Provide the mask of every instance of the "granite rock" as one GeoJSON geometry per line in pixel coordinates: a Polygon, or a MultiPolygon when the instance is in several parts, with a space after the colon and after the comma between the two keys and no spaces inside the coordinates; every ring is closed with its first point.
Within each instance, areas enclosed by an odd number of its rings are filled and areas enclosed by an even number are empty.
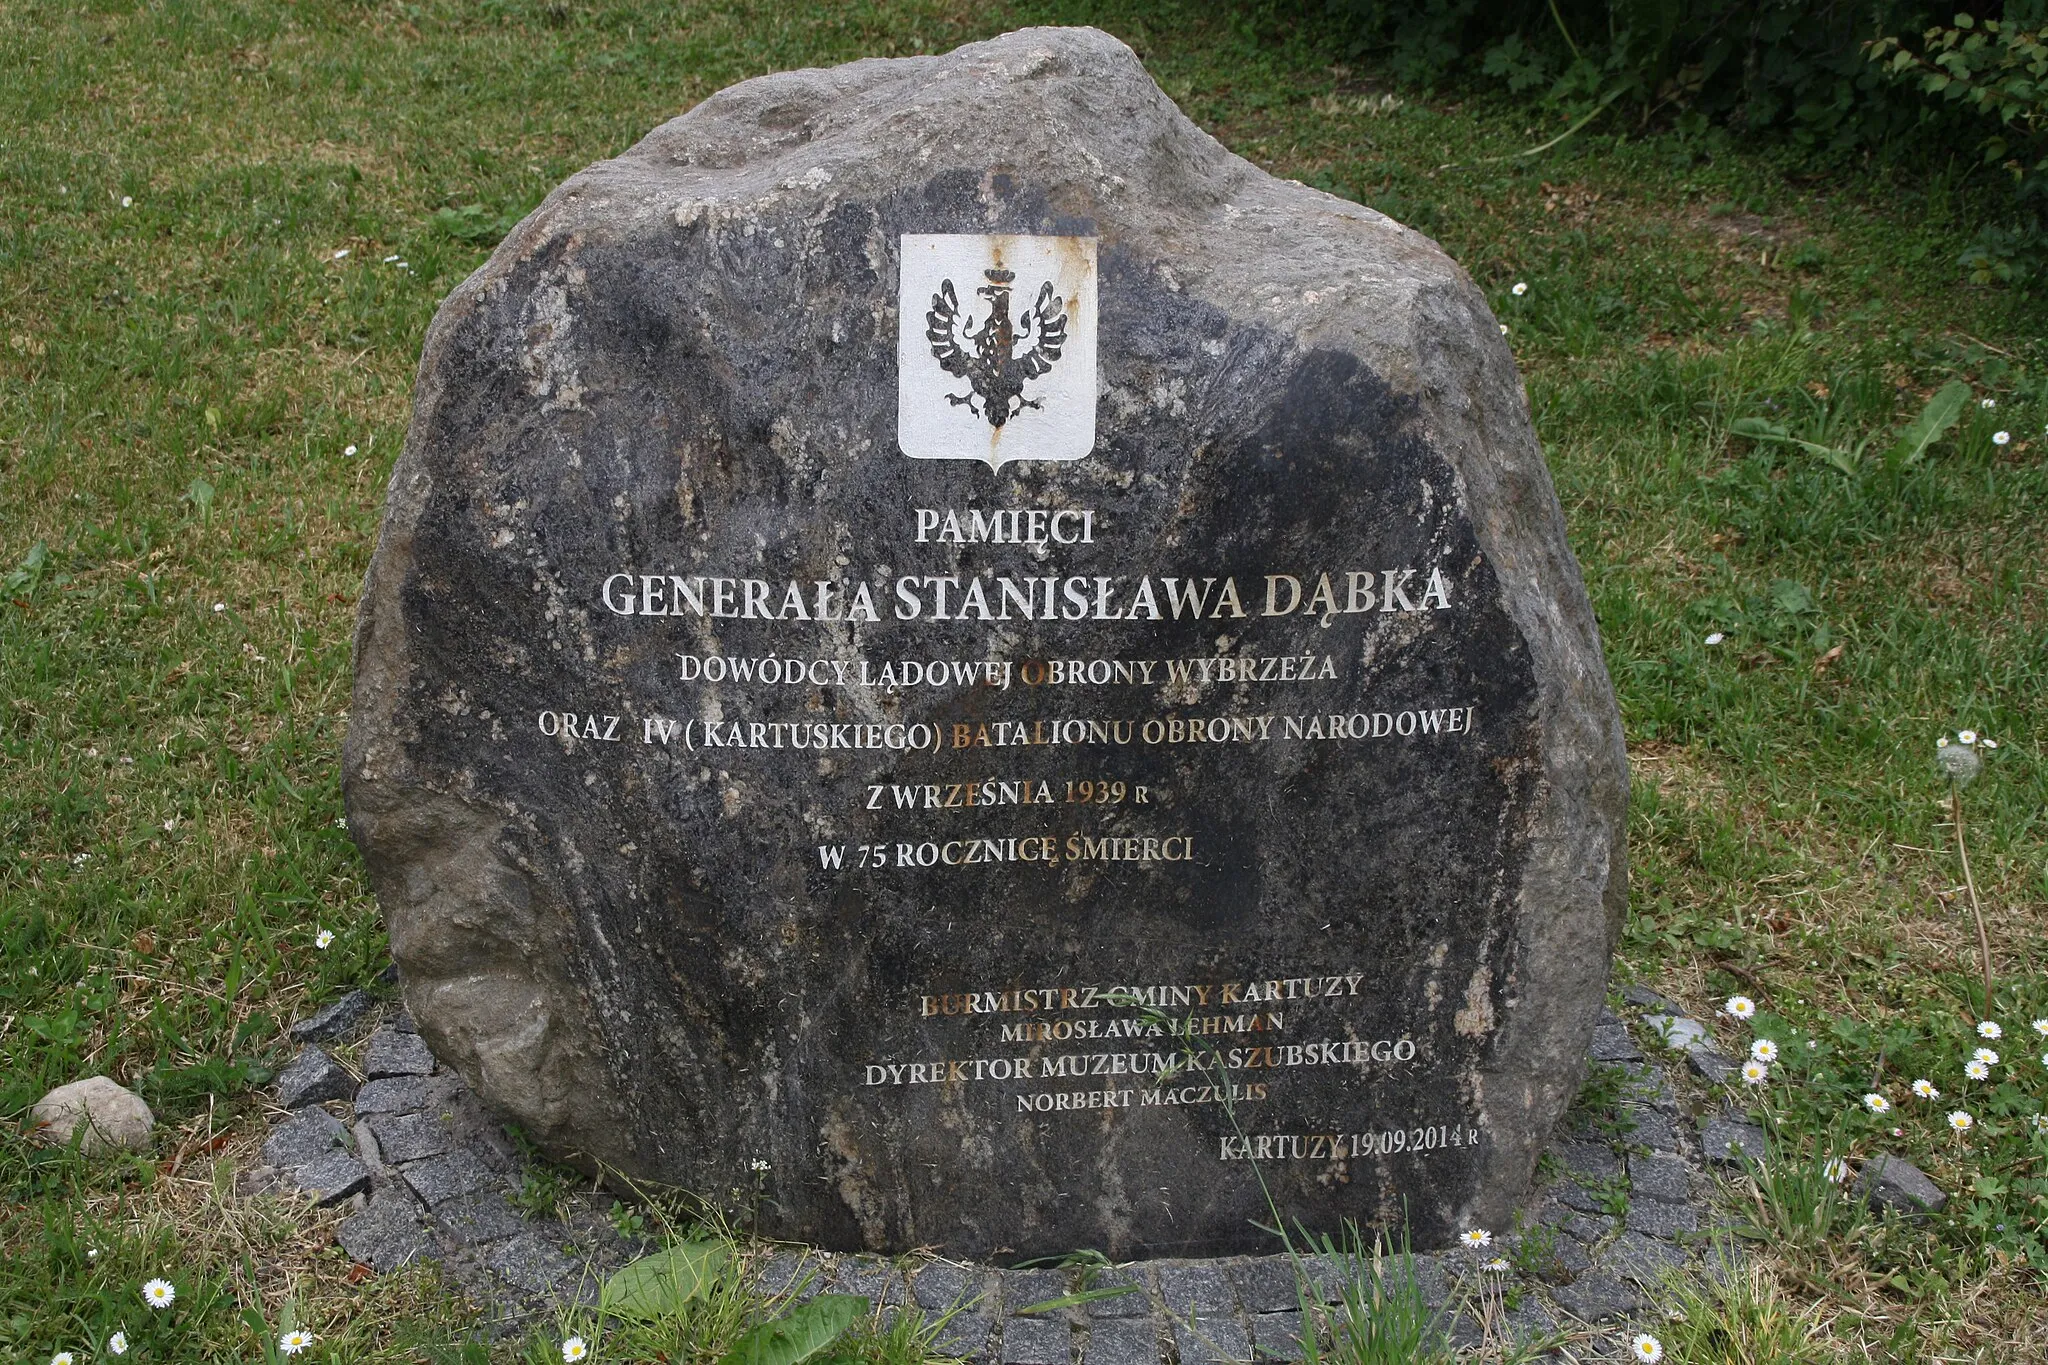
{"type": "Polygon", "coordinates": [[[430,330],[358,622],[344,792],[421,1038],[555,1157],[687,1189],[761,1188],[762,1232],[836,1248],[1028,1257],[1093,1245],[1119,1258],[1263,1251],[1272,1218],[1332,1233],[1405,1204],[1418,1246],[1511,1221],[1553,1123],[1578,1088],[1625,897],[1625,752],[1595,625],[1507,344],[1480,291],[1433,243],[1366,207],[1265,175],[1186,120],[1122,43],[1091,29],[1031,29],[939,55],[761,77],[721,92],[556,189],[445,302],[430,330]],[[1270,1162],[1271,1208],[1211,1079],[1180,1073],[1176,1040],[1145,1036],[1147,1008],[1194,1015],[1229,1048],[1256,1042],[1262,1133],[1355,1133],[1360,1152],[1270,1162]],[[1363,1145],[1414,1138],[1427,1161],[1373,1159],[1363,1145]]]}
{"type": "Polygon", "coordinates": [[[354,1077],[319,1046],[307,1045],[278,1075],[276,1081],[278,1104],[287,1109],[296,1109],[311,1104],[352,1098],[357,1087],[354,1077]]]}
{"type": "Polygon", "coordinates": [[[1768,1140],[1763,1130],[1755,1124],[1716,1115],[1703,1124],[1701,1140],[1702,1153],[1708,1161],[1719,1165],[1739,1166],[1745,1161],[1762,1161],[1768,1153],[1768,1140]]]}
{"type": "Polygon", "coordinates": [[[327,1042],[345,1038],[372,1012],[376,1002],[367,991],[356,989],[294,1024],[289,1031],[293,1041],[303,1043],[327,1042]]]}
{"type": "Polygon", "coordinates": [[[266,1164],[291,1173],[337,1152],[348,1154],[353,1150],[346,1125],[321,1108],[304,1108],[274,1128],[262,1146],[262,1158],[266,1164]]]}
{"type": "Polygon", "coordinates": [[[1852,1188],[1856,1194],[1867,1198],[1870,1206],[1877,1210],[1896,1210],[1912,1219],[1920,1219],[1943,1208],[1948,1200],[1946,1194],[1913,1163],[1897,1156],[1878,1156],[1865,1161],[1852,1188]]]}
{"type": "Polygon", "coordinates": [[[32,1106],[26,1127],[30,1136],[46,1145],[61,1146],[76,1141],[80,1150],[88,1153],[112,1149],[139,1150],[148,1147],[155,1121],[146,1103],[138,1096],[105,1076],[91,1076],[52,1089],[32,1106]]]}
{"type": "Polygon", "coordinates": [[[434,1241],[416,1201],[394,1186],[375,1191],[364,1210],[342,1221],[336,1229],[336,1239],[351,1258],[385,1274],[435,1253],[434,1241]]]}
{"type": "Polygon", "coordinates": [[[332,1150],[298,1166],[290,1172],[291,1181],[300,1189],[314,1196],[316,1204],[323,1207],[334,1205],[351,1196],[368,1190],[370,1186],[370,1172],[363,1162],[345,1151],[332,1150]]]}
{"type": "Polygon", "coordinates": [[[398,1077],[426,1077],[434,1071],[435,1059],[426,1042],[416,1033],[384,1028],[373,1034],[365,1050],[363,1063],[366,1076],[373,1080],[398,1077]]]}

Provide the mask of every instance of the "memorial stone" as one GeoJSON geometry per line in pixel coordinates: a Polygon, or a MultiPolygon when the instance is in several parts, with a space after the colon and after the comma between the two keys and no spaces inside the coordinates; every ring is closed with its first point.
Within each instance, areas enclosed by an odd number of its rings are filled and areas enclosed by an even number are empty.
{"type": "Polygon", "coordinates": [[[733,86],[560,186],[444,304],[432,326],[361,609],[344,776],[350,823],[387,917],[406,1004],[433,1052],[553,1155],[708,1194],[754,1190],[762,1231],[826,1246],[1012,1259],[1095,1247],[1119,1258],[1271,1249],[1258,1223],[1408,1225],[1426,1248],[1471,1225],[1505,1227],[1583,1070],[1624,896],[1624,749],[1595,627],[1508,347],[1478,288],[1431,242],[1370,209],[1261,173],[1187,121],[1120,42],[1090,29],[1033,29],[935,56],[772,75],[733,86]]]}

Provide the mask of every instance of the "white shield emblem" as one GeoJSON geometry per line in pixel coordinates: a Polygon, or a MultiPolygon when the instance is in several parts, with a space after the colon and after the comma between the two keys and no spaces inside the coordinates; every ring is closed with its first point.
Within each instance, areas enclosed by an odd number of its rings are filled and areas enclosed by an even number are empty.
{"type": "Polygon", "coordinates": [[[1096,238],[958,234],[902,236],[899,299],[899,446],[916,459],[977,459],[996,468],[1011,460],[1078,460],[1090,454],[1096,441],[1096,238]]]}

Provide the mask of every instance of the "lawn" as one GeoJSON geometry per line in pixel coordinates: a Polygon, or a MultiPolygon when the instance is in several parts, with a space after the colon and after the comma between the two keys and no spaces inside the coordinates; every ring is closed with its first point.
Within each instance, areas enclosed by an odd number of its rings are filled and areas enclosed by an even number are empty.
{"type": "MultiPolygon", "coordinates": [[[[247,1359],[257,1340],[243,1313],[308,1322],[337,1359],[424,1359],[460,1338],[466,1318],[427,1274],[358,1281],[316,1215],[231,1192],[263,1123],[257,1089],[287,1055],[283,1024],[383,967],[383,931],[340,817],[337,776],[354,612],[423,332],[438,302],[552,185],[735,80],[776,69],[935,50],[1030,22],[1095,22],[1128,40],[1193,118],[1260,166],[1374,206],[1436,237],[1488,293],[1510,334],[1598,613],[1633,760],[1632,901],[1618,972],[1708,1011],[1738,992],[1760,1005],[1756,1019],[1719,1021],[1731,1049],[1767,1035],[1783,1049],[1775,1079],[1751,1095],[1793,1161],[1904,1152],[1956,1197],[1928,1228],[1840,1217],[1807,1236],[1783,1197],[1735,1191],[1781,1309],[1815,1360],[2048,1359],[2048,1139],[2028,1122],[2048,1105],[2048,876],[2048,351],[2039,301],[1963,283],[1953,263],[1993,188],[1969,175],[1970,149],[1922,149],[1892,163],[1818,164],[1797,150],[1638,127],[1618,111],[1538,156],[1563,126],[1484,92],[1400,90],[1330,56],[1309,28],[1196,3],[713,5],[510,0],[326,5],[194,3],[0,7],[0,1113],[17,1117],[51,1085],[99,1072],[137,1088],[159,1112],[163,1141],[147,1158],[79,1162],[0,1135],[0,1352],[32,1360],[126,1324],[149,1359],[247,1359]],[[1987,1013],[1938,738],[1966,727],[2001,742],[1961,801],[1999,989],[1987,1013]],[[1949,382],[1969,386],[1958,422],[1916,458],[1886,460],[1895,433],[1949,382]],[[174,1266],[187,1286],[176,1317],[146,1324],[133,1287],[174,1266]],[[2004,1058],[1981,1083],[1963,1073],[1980,1019],[2002,1021],[2004,1058]],[[1744,418],[1768,422],[1792,441],[1732,436],[1744,418]],[[1895,1105],[1881,1122],[1859,1103],[1872,1090],[1895,1105]],[[1921,1076],[1946,1092],[1939,1105],[1910,1095],[1921,1076]]],[[[1693,1359],[1746,1359],[1710,1341],[1693,1359]]]]}

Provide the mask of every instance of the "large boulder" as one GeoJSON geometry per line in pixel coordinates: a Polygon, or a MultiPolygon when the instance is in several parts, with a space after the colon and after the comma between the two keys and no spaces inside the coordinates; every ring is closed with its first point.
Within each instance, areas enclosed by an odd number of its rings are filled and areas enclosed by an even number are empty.
{"type": "Polygon", "coordinates": [[[1478,289],[1433,243],[1370,209],[1265,175],[1192,125],[1120,42],[1090,29],[1036,29],[932,56],[770,76],[733,86],[560,186],[444,304],[432,327],[361,610],[344,778],[350,821],[388,920],[407,1005],[433,1051],[554,1155],[757,1207],[762,1230],[844,1248],[1033,1255],[1095,1246],[1119,1257],[1263,1247],[1256,1223],[1408,1220],[1423,1247],[1473,1224],[1505,1226],[1582,1071],[1624,899],[1624,749],[1594,624],[1506,341],[1478,289]]]}

